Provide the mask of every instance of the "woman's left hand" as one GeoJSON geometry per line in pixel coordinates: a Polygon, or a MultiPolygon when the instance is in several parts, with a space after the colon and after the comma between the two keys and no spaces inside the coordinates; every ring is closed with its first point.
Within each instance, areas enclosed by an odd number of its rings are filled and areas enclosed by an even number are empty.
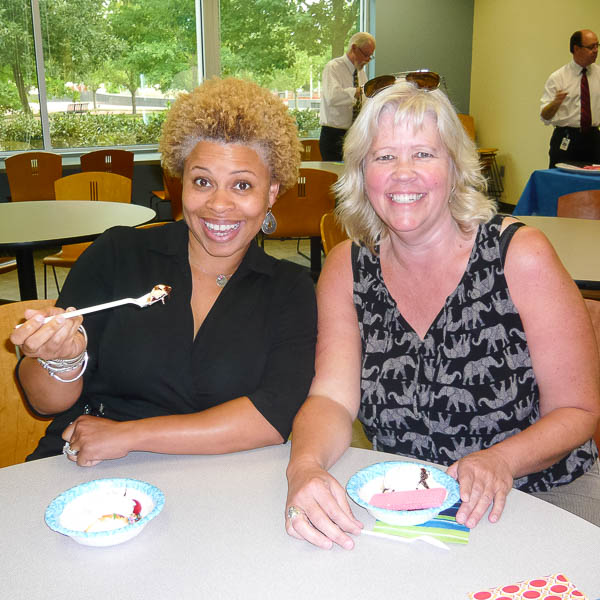
{"type": "Polygon", "coordinates": [[[63,431],[62,438],[69,443],[71,450],[78,452],[72,455],[67,454],[68,458],[81,466],[94,466],[103,460],[121,458],[127,455],[129,451],[125,429],[126,423],[115,421],[101,417],[97,417],[89,415],[81,415],[63,431]]]}
{"type": "Polygon", "coordinates": [[[513,486],[513,475],[508,463],[495,448],[484,450],[472,453],[452,464],[447,470],[447,473],[459,482],[461,499],[462,503],[456,515],[456,521],[471,528],[476,526],[491,504],[493,505],[488,518],[491,523],[497,522],[504,508],[507,496],[513,486]]]}

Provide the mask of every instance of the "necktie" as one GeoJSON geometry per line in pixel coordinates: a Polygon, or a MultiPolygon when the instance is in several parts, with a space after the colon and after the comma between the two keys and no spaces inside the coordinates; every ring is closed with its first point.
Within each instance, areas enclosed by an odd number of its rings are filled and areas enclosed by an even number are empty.
{"type": "Polygon", "coordinates": [[[581,118],[580,122],[582,131],[585,131],[589,130],[592,124],[591,114],[590,97],[588,81],[586,73],[587,69],[583,67],[581,74],[580,100],[581,104],[581,118]]]}
{"type": "MultiPolygon", "coordinates": [[[[352,109],[352,123],[356,119],[361,109],[362,105],[362,94],[356,99],[352,109]]],[[[358,78],[358,73],[356,68],[353,73],[353,84],[356,89],[359,85],[358,78]]]]}

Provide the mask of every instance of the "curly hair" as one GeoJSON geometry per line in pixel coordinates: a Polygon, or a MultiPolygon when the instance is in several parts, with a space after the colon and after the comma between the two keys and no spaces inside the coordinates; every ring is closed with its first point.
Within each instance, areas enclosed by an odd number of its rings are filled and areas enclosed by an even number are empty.
{"type": "Polygon", "coordinates": [[[451,103],[441,90],[430,91],[422,90],[410,83],[401,82],[384,89],[364,104],[359,116],[345,137],[344,146],[345,172],[334,186],[339,202],[336,211],[336,216],[346,230],[350,238],[359,243],[363,243],[373,250],[378,240],[385,238],[389,233],[386,226],[376,213],[369,200],[365,189],[364,170],[364,161],[376,136],[382,111],[393,111],[395,123],[407,123],[418,129],[422,126],[426,115],[430,114],[435,118],[441,140],[451,159],[452,191],[449,199],[451,214],[462,230],[467,231],[488,220],[496,213],[496,202],[485,195],[486,181],[482,174],[478,155],[474,143],[467,135],[451,103]]]}
{"type": "Polygon", "coordinates": [[[171,173],[181,177],[186,159],[198,142],[205,141],[240,144],[252,147],[261,157],[269,168],[272,181],[280,183],[279,195],[295,184],[301,159],[301,146],[295,121],[284,104],[277,96],[253,82],[232,78],[223,79],[215,77],[204,82],[191,92],[179,95],[170,109],[163,127],[159,148],[163,167],[171,173]]]}

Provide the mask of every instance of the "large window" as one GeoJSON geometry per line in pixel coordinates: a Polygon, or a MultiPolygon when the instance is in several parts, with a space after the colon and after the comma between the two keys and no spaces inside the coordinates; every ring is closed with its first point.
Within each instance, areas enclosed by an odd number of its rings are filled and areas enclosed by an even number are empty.
{"type": "Polygon", "coordinates": [[[277,93],[297,117],[302,136],[317,134],[321,69],[328,60],[343,53],[350,35],[359,29],[360,0],[208,0],[112,0],[4,0],[0,6],[0,153],[31,149],[73,149],[103,146],[143,147],[156,144],[167,107],[179,91],[192,89],[204,75],[219,73],[253,79],[277,93]]]}

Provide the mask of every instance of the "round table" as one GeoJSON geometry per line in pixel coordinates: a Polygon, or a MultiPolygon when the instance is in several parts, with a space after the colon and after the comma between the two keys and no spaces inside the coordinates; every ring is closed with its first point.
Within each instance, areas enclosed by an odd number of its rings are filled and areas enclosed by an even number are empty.
{"type": "Polygon", "coordinates": [[[108,228],[118,225],[135,226],[151,221],[155,215],[155,211],[149,208],[128,203],[67,200],[69,201],[41,201],[6,203],[0,203],[0,248],[16,253],[19,287],[21,300],[37,299],[37,290],[34,267],[33,250],[37,248],[89,241],[93,240],[108,228]]]}
{"type": "MultiPolygon", "coordinates": [[[[419,541],[411,544],[367,535],[356,536],[352,552],[337,547],[327,552],[290,537],[284,531],[284,508],[287,489],[285,473],[291,447],[287,444],[225,455],[169,455],[134,451],[124,458],[104,461],[92,468],[82,468],[60,456],[0,469],[0,526],[4,550],[0,567],[0,597],[15,600],[39,600],[72,597],[82,600],[125,598],[132,600],[164,599],[259,600],[273,599],[300,600],[310,599],[363,600],[381,598],[420,600],[467,600],[470,592],[562,572],[591,599],[600,592],[600,572],[597,567],[600,550],[599,527],[521,491],[511,490],[501,519],[492,525],[485,516],[470,534],[468,544],[450,544],[448,552],[419,541]],[[157,486],[165,495],[165,508],[137,537],[121,545],[103,548],[84,547],[48,528],[44,521],[44,511],[53,498],[71,487],[92,479],[128,476],[157,486]]],[[[342,485],[360,468],[377,462],[402,458],[389,454],[350,447],[330,470],[342,485]]],[[[355,516],[370,528],[375,520],[362,508],[350,501],[355,516]]]]}
{"type": "Polygon", "coordinates": [[[599,257],[600,243],[600,220],[542,216],[518,216],[519,220],[528,225],[539,229],[547,236],[565,267],[573,279],[580,288],[595,290],[600,289],[600,261],[599,257]]]}

